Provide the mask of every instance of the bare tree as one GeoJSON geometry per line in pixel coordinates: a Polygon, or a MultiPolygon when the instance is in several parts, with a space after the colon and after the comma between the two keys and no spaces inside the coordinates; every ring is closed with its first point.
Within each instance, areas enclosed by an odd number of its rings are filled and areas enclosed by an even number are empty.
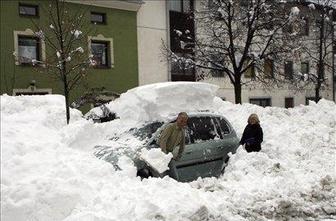
{"type": "MultiPolygon", "coordinates": [[[[66,120],[68,124],[70,120],[70,103],[69,99],[71,91],[75,88],[84,77],[88,70],[88,67],[95,64],[93,57],[86,51],[87,49],[88,34],[92,31],[85,24],[86,20],[84,18],[85,11],[80,8],[75,11],[74,10],[70,11],[68,4],[63,0],[50,0],[49,8],[44,8],[48,16],[44,22],[37,23],[32,20],[35,31],[35,35],[41,39],[45,43],[47,51],[45,51],[47,59],[33,60],[29,61],[35,66],[37,70],[49,74],[50,78],[62,82],[65,99],[66,115],[66,120]]],[[[28,58],[20,57],[17,59],[23,61],[27,62],[28,58]]]]}
{"type": "Polygon", "coordinates": [[[179,56],[168,50],[167,55],[171,61],[179,64],[184,67],[205,70],[200,77],[205,78],[207,74],[216,72],[229,77],[230,83],[234,86],[235,100],[236,103],[241,103],[241,93],[242,85],[248,85],[252,80],[266,83],[271,82],[276,82],[276,78],[271,76],[274,70],[270,73],[264,73],[264,68],[260,68],[266,62],[270,61],[271,69],[275,68],[273,61],[281,62],[298,50],[299,40],[295,27],[297,26],[296,20],[300,10],[292,4],[286,4],[279,0],[238,0],[234,1],[228,0],[213,0],[211,1],[202,1],[200,10],[193,12],[197,29],[196,37],[191,36],[189,30],[178,30],[176,31],[181,40],[181,46],[188,50],[193,50],[193,53],[188,53],[189,56],[179,56]],[[252,78],[246,79],[241,77],[247,72],[251,72],[252,78]]]}
{"type": "Polygon", "coordinates": [[[326,71],[331,71],[332,69],[333,44],[332,39],[333,34],[332,21],[333,13],[336,12],[332,4],[335,4],[333,0],[318,0],[314,1],[308,1],[308,5],[309,11],[309,18],[308,22],[312,24],[312,29],[309,37],[306,41],[302,48],[302,52],[306,54],[313,68],[306,73],[301,73],[304,79],[307,83],[314,85],[315,91],[315,102],[318,102],[320,98],[320,92],[322,87],[328,87],[328,78],[326,75],[326,71]]]}

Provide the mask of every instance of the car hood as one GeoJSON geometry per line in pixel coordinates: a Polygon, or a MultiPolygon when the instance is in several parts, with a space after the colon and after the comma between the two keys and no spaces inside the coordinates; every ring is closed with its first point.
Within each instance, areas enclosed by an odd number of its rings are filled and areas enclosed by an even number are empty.
{"type": "Polygon", "coordinates": [[[104,160],[112,164],[116,169],[120,169],[118,165],[118,160],[119,162],[120,157],[125,156],[130,158],[133,160],[137,159],[141,151],[141,149],[145,148],[148,141],[148,139],[140,139],[135,133],[134,128],[124,133],[112,136],[106,140],[100,145],[96,145],[94,148],[94,155],[100,159],[104,160]]]}

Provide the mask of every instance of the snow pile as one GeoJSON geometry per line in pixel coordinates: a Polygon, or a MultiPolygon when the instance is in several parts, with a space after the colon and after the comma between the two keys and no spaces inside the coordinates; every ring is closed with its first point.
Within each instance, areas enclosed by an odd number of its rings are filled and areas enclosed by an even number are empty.
{"type": "MultiPolygon", "coordinates": [[[[165,86],[151,85],[142,92],[139,88],[130,91],[116,104],[110,104],[118,109],[122,116],[135,115],[132,121],[123,118],[102,124],[94,124],[81,118],[80,112],[72,110],[72,121],[70,125],[65,125],[64,98],[60,96],[27,96],[19,97],[1,96],[1,221],[24,221],[28,220],[45,221],[53,220],[76,221],[104,221],[191,220],[225,220],[229,221],[266,220],[336,220],[335,138],[336,116],[336,104],[323,99],[317,104],[311,102],[309,106],[301,106],[290,109],[271,107],[264,108],[249,104],[237,105],[222,101],[212,95],[213,88],[206,86],[200,89],[195,85],[170,84],[165,86]],[[129,129],[155,117],[162,118],[170,111],[194,110],[204,108],[203,104],[226,117],[234,127],[238,135],[242,133],[248,116],[252,113],[258,113],[264,133],[264,142],[260,153],[246,153],[241,146],[235,155],[232,155],[224,175],[219,178],[199,179],[190,183],[180,183],[168,177],[144,179],[135,176],[136,169],[126,150],[138,148],[143,143],[129,134],[129,129]],[[113,165],[93,156],[93,152],[100,148],[104,151],[116,151],[121,155],[116,165],[123,170],[116,170],[113,165]],[[200,91],[208,93],[207,98],[194,104],[196,95],[201,96],[200,91]],[[146,94],[148,88],[155,88],[156,94],[146,94]],[[175,104],[184,101],[182,107],[175,104]],[[168,101],[159,97],[164,96],[168,101]]],[[[154,160],[159,158],[157,153],[144,153],[154,160]]]]}
{"type": "MultiPolygon", "coordinates": [[[[62,220],[76,208],[78,201],[86,198],[85,191],[90,188],[90,180],[113,174],[114,170],[104,163],[96,160],[93,156],[83,152],[70,149],[61,142],[62,138],[59,132],[66,126],[64,102],[64,97],[55,95],[9,97],[11,96],[1,96],[1,166],[2,170],[1,177],[1,220],[62,220]]],[[[71,115],[75,121],[81,119],[81,112],[72,110],[71,115]]]]}
{"type": "Polygon", "coordinates": [[[141,151],[141,155],[139,156],[147,162],[150,163],[151,167],[156,169],[159,173],[162,173],[169,169],[168,165],[171,160],[173,156],[171,153],[167,154],[166,154],[160,150],[162,149],[157,148],[153,149],[149,149],[151,150],[143,149],[141,151]]]}
{"type": "Polygon", "coordinates": [[[203,110],[212,106],[213,99],[219,87],[211,84],[197,82],[199,83],[187,82],[167,82],[165,83],[161,83],[142,86],[130,90],[125,93],[118,99],[109,103],[107,107],[114,112],[116,112],[119,117],[124,120],[132,120],[137,122],[141,121],[142,122],[146,121],[161,120],[165,119],[173,113],[178,113],[184,111],[190,111],[203,110]]]}

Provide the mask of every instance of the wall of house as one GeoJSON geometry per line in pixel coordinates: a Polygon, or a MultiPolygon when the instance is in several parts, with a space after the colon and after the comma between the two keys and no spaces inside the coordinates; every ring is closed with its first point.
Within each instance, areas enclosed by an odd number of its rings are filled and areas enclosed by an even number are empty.
{"type": "MultiPolygon", "coordinates": [[[[83,92],[92,88],[104,87],[109,90],[121,93],[139,84],[138,75],[138,59],[136,11],[130,11],[78,4],[68,3],[69,9],[69,14],[82,9],[85,13],[83,22],[87,26],[83,29],[91,29],[90,35],[95,36],[102,35],[106,38],[113,38],[113,49],[114,65],[112,68],[100,69],[91,69],[87,75],[85,80],[85,84],[81,84],[77,89],[73,91],[71,98],[73,100],[83,94],[83,92]],[[107,21],[106,25],[101,24],[97,25],[91,24],[90,19],[90,11],[106,13],[107,21]]],[[[32,80],[35,80],[37,88],[52,88],[52,94],[62,94],[62,85],[51,76],[44,73],[40,73],[41,69],[28,66],[16,65],[13,54],[14,48],[14,31],[24,31],[28,28],[34,30],[33,23],[42,24],[48,20],[47,10],[43,10],[48,7],[50,1],[44,1],[32,0],[28,1],[24,0],[20,1],[12,0],[10,1],[1,1],[0,13],[1,17],[1,54],[0,58],[1,78],[1,94],[5,93],[12,94],[14,88],[27,88],[32,80]],[[29,18],[20,16],[18,10],[19,3],[29,3],[39,5],[39,18],[29,18]]],[[[47,47],[47,53],[55,53],[47,47]]],[[[83,48],[87,49],[88,45],[84,45],[83,48]]]]}
{"type": "MultiPolygon", "coordinates": [[[[248,87],[242,86],[242,103],[249,103],[251,98],[271,98],[271,106],[285,107],[285,98],[294,98],[294,105],[306,104],[306,98],[315,97],[315,91],[313,86],[308,87],[304,90],[299,90],[295,88],[291,85],[284,85],[280,88],[274,87],[270,87],[265,89],[261,86],[256,84],[248,87]]],[[[218,91],[217,95],[222,98],[226,100],[235,103],[235,98],[233,86],[227,77],[214,77],[203,81],[217,85],[221,88],[218,91]]],[[[329,69],[325,71],[327,78],[327,83],[328,87],[323,86],[320,92],[321,96],[322,97],[329,100],[333,100],[333,93],[332,70],[329,69]]],[[[302,61],[309,60],[305,54],[302,54],[297,57],[293,57],[293,69],[294,73],[298,73],[300,70],[300,65],[302,61]]],[[[196,9],[201,9],[201,1],[195,1],[196,5],[195,4],[196,9]]],[[[307,44],[311,44],[311,40],[313,36],[309,35],[311,36],[306,37],[305,40],[307,44]]],[[[310,69],[315,71],[316,67],[310,61],[310,69]]],[[[277,64],[281,66],[279,70],[283,72],[283,64],[277,64]]],[[[202,30],[197,29],[198,34],[202,34],[202,30]]],[[[302,13],[305,13],[303,7],[300,7],[302,13]]],[[[330,56],[329,61],[333,60],[330,56]]],[[[244,80],[244,76],[242,76],[243,82],[244,80]]],[[[312,30],[313,26],[309,28],[312,30]]],[[[247,79],[248,81],[251,79],[247,79]]]]}
{"type": "MultiPolygon", "coordinates": [[[[305,105],[307,96],[310,98],[315,96],[315,91],[311,89],[299,90],[295,90],[297,89],[288,87],[273,89],[275,88],[266,88],[264,89],[260,87],[258,88],[242,88],[242,103],[250,103],[250,99],[271,98],[271,106],[285,107],[285,98],[293,98],[294,102],[294,107],[301,104],[305,105]]],[[[217,93],[218,96],[225,100],[233,103],[235,102],[235,98],[233,86],[232,87],[225,77],[225,79],[221,78],[214,78],[205,80],[205,82],[215,84],[220,87],[217,93]]],[[[332,100],[332,92],[329,90],[322,90],[321,93],[323,98],[330,100],[332,100]]]]}
{"type": "Polygon", "coordinates": [[[166,1],[162,0],[158,0],[156,1],[146,1],[141,7],[138,12],[137,26],[138,34],[139,68],[139,84],[141,85],[159,82],[169,81],[168,65],[167,60],[162,52],[162,43],[167,44],[168,40],[169,30],[167,22],[167,12],[166,1]]]}

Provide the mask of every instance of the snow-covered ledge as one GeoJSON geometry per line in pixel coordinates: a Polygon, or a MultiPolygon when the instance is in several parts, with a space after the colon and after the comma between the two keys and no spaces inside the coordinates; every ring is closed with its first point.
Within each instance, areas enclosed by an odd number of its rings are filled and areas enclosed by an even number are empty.
{"type": "Polygon", "coordinates": [[[36,85],[32,84],[27,88],[14,88],[13,91],[13,96],[20,95],[39,95],[52,94],[52,89],[50,88],[37,88],[36,85]]]}
{"type": "Polygon", "coordinates": [[[110,8],[125,10],[132,11],[138,11],[144,2],[141,0],[109,0],[111,1],[103,0],[87,0],[83,1],[75,0],[65,0],[66,2],[70,2],[72,3],[89,5],[110,8]]]}

